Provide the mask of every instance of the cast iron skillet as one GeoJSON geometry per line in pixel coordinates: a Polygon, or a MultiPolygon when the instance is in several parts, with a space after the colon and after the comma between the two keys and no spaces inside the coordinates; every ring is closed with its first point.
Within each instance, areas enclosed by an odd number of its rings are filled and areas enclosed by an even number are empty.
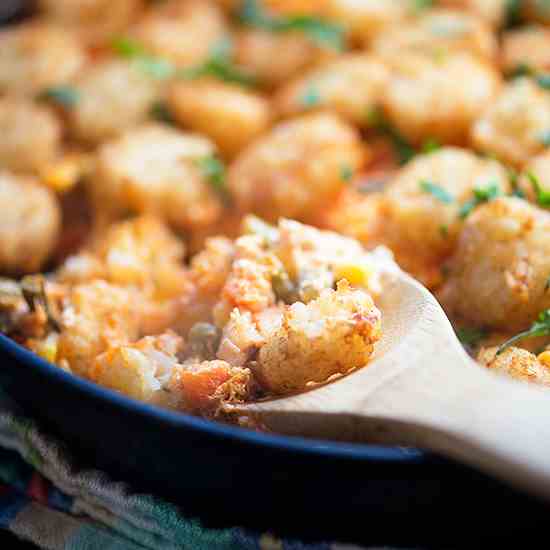
{"type": "Polygon", "coordinates": [[[537,504],[468,469],[413,449],[359,444],[346,444],[273,435],[225,425],[144,404],[70,374],[52,365],[0,334],[0,385],[28,414],[39,420],[41,426],[67,443],[84,466],[104,469],[115,479],[129,482],[133,489],[162,495],[182,506],[187,513],[197,514],[209,523],[249,525],[258,528],[272,528],[276,525],[322,537],[352,538],[370,543],[410,542],[411,532],[430,540],[439,536],[448,543],[448,529],[453,528],[455,541],[471,540],[471,529],[456,531],[456,517],[469,522],[470,528],[490,528],[486,511],[498,512],[498,531],[521,528],[523,516],[526,526],[532,527],[538,516],[545,522],[547,512],[537,504]],[[398,516],[399,529],[389,525],[398,516]]]}

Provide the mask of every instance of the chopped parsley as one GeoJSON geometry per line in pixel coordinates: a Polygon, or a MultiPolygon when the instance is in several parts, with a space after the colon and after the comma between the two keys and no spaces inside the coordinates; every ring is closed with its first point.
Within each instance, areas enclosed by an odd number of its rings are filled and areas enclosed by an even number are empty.
{"type": "Polygon", "coordinates": [[[515,68],[506,74],[506,77],[511,79],[528,76],[532,76],[534,73],[533,69],[529,65],[525,63],[519,63],[515,68]]]}
{"type": "Polygon", "coordinates": [[[521,22],[521,18],[522,4],[523,0],[506,0],[506,27],[508,28],[518,26],[521,22]]]}
{"type": "Polygon", "coordinates": [[[51,87],[46,89],[39,94],[38,99],[40,100],[53,102],[67,108],[72,108],[77,104],[80,98],[80,94],[77,89],[66,86],[59,86],[55,87],[51,87]]]}
{"type": "Polygon", "coordinates": [[[454,201],[454,197],[445,189],[439,185],[426,180],[420,180],[419,185],[420,189],[425,192],[430,194],[439,201],[445,204],[450,204],[454,201]]]}
{"type": "Polygon", "coordinates": [[[225,186],[225,166],[223,162],[214,155],[199,158],[196,162],[203,175],[214,189],[223,196],[227,198],[227,190],[225,186]]]}
{"type": "Polygon", "coordinates": [[[550,308],[540,312],[537,319],[528,330],[519,333],[509,339],[501,345],[499,347],[496,353],[497,356],[507,348],[516,342],[522,339],[543,336],[550,336],[550,308]]]}
{"type": "Polygon", "coordinates": [[[111,46],[115,53],[122,57],[128,58],[128,59],[147,56],[148,54],[144,46],[138,41],[126,36],[121,36],[119,37],[115,37],[111,42],[111,46]]]}
{"type": "Polygon", "coordinates": [[[440,233],[443,238],[447,238],[449,234],[449,229],[447,225],[443,224],[444,225],[440,225],[439,229],[440,233]]]}
{"type": "Polygon", "coordinates": [[[459,212],[459,217],[464,219],[479,205],[486,202],[489,202],[502,195],[502,193],[499,187],[496,183],[491,183],[484,187],[475,187],[473,191],[474,195],[473,199],[465,203],[461,208],[459,212]]]}
{"type": "Polygon", "coordinates": [[[307,108],[312,108],[316,106],[320,103],[321,97],[317,88],[313,85],[309,85],[302,97],[300,101],[303,106],[307,108]]]}
{"type": "Polygon", "coordinates": [[[519,198],[524,199],[526,198],[526,194],[525,193],[522,189],[518,188],[515,188],[511,191],[510,196],[519,198]]]}
{"type": "Polygon", "coordinates": [[[487,336],[486,332],[482,329],[471,327],[464,327],[456,329],[456,334],[460,342],[465,346],[469,348],[474,348],[487,336]]]}
{"type": "Polygon", "coordinates": [[[381,134],[388,138],[391,142],[400,164],[405,164],[416,155],[416,151],[413,147],[387,120],[381,110],[375,107],[376,108],[369,109],[366,115],[366,119],[367,125],[381,134]]]}
{"type": "Polygon", "coordinates": [[[254,86],[257,80],[251,75],[246,73],[234,64],[231,60],[232,49],[230,41],[223,40],[213,48],[211,54],[204,63],[188,69],[177,70],[176,76],[183,79],[194,79],[206,76],[211,76],[217,79],[246,86],[254,86]]]}
{"type": "Polygon", "coordinates": [[[437,140],[433,138],[430,138],[427,140],[422,144],[421,151],[422,154],[430,154],[440,149],[441,145],[437,140]]]}
{"type": "Polygon", "coordinates": [[[398,130],[387,120],[382,111],[378,107],[370,108],[366,113],[366,125],[370,128],[378,132],[390,140],[400,164],[405,164],[418,154],[431,154],[441,148],[441,144],[434,138],[428,138],[418,150],[402,136],[398,130]]]}
{"type": "Polygon", "coordinates": [[[354,173],[352,168],[348,165],[345,164],[341,166],[340,171],[340,176],[341,180],[347,183],[348,183],[353,179],[354,173]]]}
{"type": "Polygon", "coordinates": [[[550,130],[546,130],[548,131],[543,132],[539,137],[541,144],[545,146],[546,147],[550,147],[550,130]]]}
{"type": "Polygon", "coordinates": [[[550,74],[545,73],[547,74],[541,74],[537,76],[536,81],[539,86],[540,87],[546,90],[550,90],[550,74]]]}
{"type": "Polygon", "coordinates": [[[298,31],[302,32],[319,45],[326,46],[339,51],[343,50],[344,44],[344,30],[341,26],[317,17],[303,15],[285,16],[275,16],[268,13],[264,10],[259,0],[243,0],[241,7],[237,15],[240,22],[245,25],[263,29],[273,32],[285,32],[298,31]]]}
{"type": "Polygon", "coordinates": [[[419,13],[427,9],[431,8],[434,4],[434,0],[412,0],[412,8],[415,13],[419,13]]]}
{"type": "Polygon", "coordinates": [[[541,185],[539,179],[532,172],[527,172],[526,175],[535,193],[535,195],[538,205],[544,208],[550,208],[550,191],[545,190],[541,185]]]}
{"type": "Polygon", "coordinates": [[[220,80],[239,84],[250,87],[256,83],[254,78],[233,64],[231,60],[231,45],[227,40],[223,40],[213,48],[208,58],[201,64],[189,68],[179,69],[169,61],[149,54],[143,46],[138,42],[126,37],[118,37],[111,43],[115,52],[124,57],[133,61],[140,70],[153,78],[163,80],[174,77],[191,80],[207,76],[211,76],[220,80]]]}
{"type": "Polygon", "coordinates": [[[162,101],[157,101],[152,104],[150,111],[151,117],[158,121],[171,125],[175,125],[175,120],[166,103],[162,101]]]}

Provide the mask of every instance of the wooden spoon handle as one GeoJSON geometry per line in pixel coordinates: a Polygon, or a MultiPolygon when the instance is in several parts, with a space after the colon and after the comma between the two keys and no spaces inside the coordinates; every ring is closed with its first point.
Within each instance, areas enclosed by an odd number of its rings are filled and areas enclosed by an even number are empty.
{"type": "Polygon", "coordinates": [[[518,382],[502,378],[492,373],[473,367],[467,378],[451,377],[448,384],[453,384],[456,395],[462,394],[461,398],[447,400],[444,404],[439,400],[430,398],[428,394],[417,396],[426,400],[421,413],[411,414],[411,424],[401,433],[407,433],[409,441],[457,460],[545,498],[550,500],[550,393],[546,390],[527,386],[518,382]]]}

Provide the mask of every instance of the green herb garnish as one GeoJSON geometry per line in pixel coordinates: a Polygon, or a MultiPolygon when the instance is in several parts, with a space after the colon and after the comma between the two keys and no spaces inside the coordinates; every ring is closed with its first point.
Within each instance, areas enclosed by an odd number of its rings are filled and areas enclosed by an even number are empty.
{"type": "Polygon", "coordinates": [[[439,229],[440,233],[443,238],[447,238],[449,234],[449,229],[447,225],[444,224],[439,227],[439,229]]]}
{"type": "Polygon", "coordinates": [[[471,200],[465,203],[461,208],[459,212],[459,217],[463,219],[467,217],[477,206],[483,203],[491,201],[502,195],[502,193],[499,187],[495,182],[484,187],[477,187],[473,189],[474,196],[471,200]]]}
{"type": "Polygon", "coordinates": [[[533,69],[525,63],[519,63],[515,68],[506,74],[507,78],[511,79],[528,76],[532,76],[534,73],[533,69]]]}
{"type": "Polygon", "coordinates": [[[541,74],[536,77],[536,81],[539,86],[540,87],[546,90],[550,90],[550,74],[541,74]]]}
{"type": "Polygon", "coordinates": [[[514,27],[521,24],[521,18],[522,4],[523,0],[506,0],[506,21],[505,25],[507,28],[514,27]]]}
{"type": "Polygon", "coordinates": [[[30,310],[34,312],[38,307],[42,308],[46,315],[49,326],[57,332],[61,332],[61,324],[54,313],[48,296],[46,290],[46,281],[43,275],[27,275],[21,279],[20,286],[22,295],[30,310]]]}
{"type": "Polygon", "coordinates": [[[129,37],[122,36],[116,37],[111,41],[111,46],[115,53],[122,57],[129,58],[141,57],[149,55],[144,46],[138,41],[129,37]]]}
{"type": "Polygon", "coordinates": [[[536,198],[538,205],[544,208],[550,208],[550,191],[545,190],[541,185],[539,179],[532,172],[527,172],[526,175],[535,193],[536,198]]]}
{"type": "Polygon", "coordinates": [[[546,309],[540,313],[537,319],[528,330],[519,333],[500,345],[496,353],[497,356],[514,343],[522,339],[543,336],[550,336],[550,309],[546,309]]]}
{"type": "Polygon", "coordinates": [[[539,139],[541,144],[546,147],[550,147],[550,130],[548,130],[539,135],[539,139]]]}
{"type": "Polygon", "coordinates": [[[434,5],[434,0],[412,0],[412,6],[413,12],[418,13],[430,8],[434,5]]]}
{"type": "Polygon", "coordinates": [[[449,204],[454,201],[454,197],[445,189],[439,185],[438,185],[426,180],[420,180],[419,185],[420,189],[425,192],[430,194],[439,201],[445,204],[449,204]]]}
{"type": "Polygon", "coordinates": [[[284,32],[299,31],[305,34],[318,44],[332,48],[341,51],[344,45],[344,30],[341,26],[316,17],[302,15],[288,16],[273,16],[265,11],[258,0],[244,0],[238,13],[238,18],[241,23],[245,25],[263,29],[273,32],[284,32]]]}
{"type": "Polygon", "coordinates": [[[231,45],[229,41],[223,40],[213,48],[211,53],[204,63],[189,68],[179,69],[169,61],[149,54],[143,46],[134,40],[122,37],[113,41],[112,46],[115,51],[123,57],[132,60],[141,71],[154,78],[162,80],[174,77],[191,80],[207,76],[211,76],[220,80],[236,83],[246,86],[250,86],[256,83],[254,78],[250,75],[246,74],[233,64],[231,60],[231,45]]]}
{"type": "Polygon", "coordinates": [[[252,86],[256,84],[256,79],[252,76],[242,71],[239,67],[235,66],[231,60],[232,51],[231,42],[227,40],[222,40],[213,48],[208,58],[204,63],[188,69],[182,69],[177,71],[176,76],[183,79],[194,79],[207,76],[211,76],[223,81],[235,83],[245,86],[252,86]]]}
{"type": "Polygon", "coordinates": [[[51,101],[67,108],[72,108],[77,104],[80,98],[80,94],[77,89],[66,86],[55,87],[47,88],[38,95],[38,100],[51,101]]]}
{"type": "Polygon", "coordinates": [[[481,329],[470,327],[463,327],[456,330],[456,334],[460,342],[465,346],[471,348],[475,348],[487,335],[485,331],[481,329]]]}
{"type": "Polygon", "coordinates": [[[434,138],[430,138],[424,142],[421,148],[421,153],[424,154],[430,154],[438,150],[442,147],[440,143],[435,139],[434,138]]]}
{"type": "Polygon", "coordinates": [[[150,111],[151,117],[160,122],[171,125],[175,125],[175,120],[166,103],[162,101],[157,101],[152,104],[150,111]]]}
{"type": "Polygon", "coordinates": [[[341,180],[347,183],[348,183],[353,179],[354,173],[352,168],[348,165],[342,165],[340,169],[340,176],[341,180]]]}
{"type": "Polygon", "coordinates": [[[214,156],[207,156],[199,159],[196,162],[204,177],[207,178],[212,187],[219,193],[225,196],[227,194],[227,190],[225,186],[225,165],[221,160],[214,156]]]}
{"type": "Polygon", "coordinates": [[[366,114],[366,123],[369,127],[378,132],[390,140],[392,144],[397,157],[400,164],[405,164],[415,156],[418,152],[399,132],[385,117],[383,113],[380,109],[375,107],[376,108],[369,109],[366,114]]]}
{"type": "Polygon", "coordinates": [[[511,191],[510,196],[519,198],[524,199],[526,198],[526,196],[525,192],[521,189],[520,188],[516,188],[511,191]]]}
{"type": "Polygon", "coordinates": [[[300,102],[304,107],[308,108],[312,108],[318,105],[321,101],[321,97],[318,90],[311,84],[301,98],[300,102]]]}

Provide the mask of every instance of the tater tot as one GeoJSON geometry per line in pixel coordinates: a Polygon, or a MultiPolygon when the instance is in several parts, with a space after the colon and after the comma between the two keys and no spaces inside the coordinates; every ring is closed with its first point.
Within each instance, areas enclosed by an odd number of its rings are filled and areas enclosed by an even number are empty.
{"type": "Polygon", "coordinates": [[[289,78],[295,77],[310,66],[335,57],[335,51],[321,47],[304,34],[299,32],[275,33],[259,29],[245,29],[236,33],[235,40],[235,61],[257,79],[262,86],[269,88],[285,83],[289,78]]]}
{"type": "Polygon", "coordinates": [[[500,27],[505,21],[508,12],[509,0],[438,0],[438,6],[467,10],[478,15],[495,27],[500,27]]]}
{"type": "Polygon", "coordinates": [[[489,347],[481,350],[477,359],[480,363],[492,371],[520,381],[538,384],[546,386],[550,386],[550,369],[537,360],[537,356],[524,349],[513,347],[507,348],[500,354],[496,356],[497,347],[489,347]]]}
{"type": "Polygon", "coordinates": [[[228,186],[237,208],[242,211],[253,211],[269,220],[275,220],[279,217],[294,217],[302,219],[311,219],[317,210],[333,200],[346,185],[346,175],[356,171],[363,165],[364,151],[356,131],[333,115],[323,113],[306,116],[278,125],[243,151],[231,165],[228,174],[228,186]]]}
{"type": "Polygon", "coordinates": [[[367,114],[376,107],[385,91],[389,76],[388,72],[384,64],[378,58],[365,54],[347,54],[318,68],[312,70],[283,86],[275,96],[275,106],[279,114],[286,116],[290,116],[314,109],[326,109],[333,110],[352,123],[362,125],[366,122],[367,114]]]}
{"type": "Polygon", "coordinates": [[[529,26],[511,30],[503,34],[502,51],[502,64],[503,70],[507,73],[512,73],[517,70],[525,68],[539,72],[545,72],[550,70],[550,30],[542,26],[529,26]]]}
{"type": "Polygon", "coordinates": [[[82,0],[38,0],[38,8],[45,17],[58,25],[78,31],[79,36],[83,38],[86,43],[96,46],[101,45],[123,30],[143,8],[143,0],[82,0]]]}
{"type": "Polygon", "coordinates": [[[18,95],[35,95],[47,88],[65,84],[72,78],[83,65],[86,60],[81,46],[74,36],[66,30],[42,23],[28,23],[6,30],[0,31],[0,93],[12,93],[18,95]]]}
{"type": "Polygon", "coordinates": [[[89,189],[94,203],[98,211],[117,213],[129,211],[143,214],[147,213],[156,215],[178,229],[189,229],[211,223],[220,215],[222,207],[221,201],[199,163],[215,154],[215,147],[208,139],[192,134],[187,134],[159,124],[151,123],[125,134],[113,141],[104,143],[99,149],[96,170],[90,181],[89,189]]]}
{"type": "Polygon", "coordinates": [[[305,389],[309,382],[325,382],[333,375],[344,374],[350,370],[366,365],[373,350],[373,345],[380,338],[381,324],[381,317],[369,294],[362,290],[352,290],[346,281],[341,281],[336,290],[328,289],[323,290],[318,298],[306,304],[298,302],[288,307],[285,311],[280,325],[260,349],[254,373],[267,390],[278,394],[305,389]]]}
{"type": "Polygon", "coordinates": [[[471,136],[474,147],[485,153],[493,155],[501,160],[520,167],[528,161],[530,157],[540,152],[547,146],[546,141],[550,139],[550,93],[542,89],[533,80],[526,78],[520,78],[509,83],[497,98],[495,102],[487,107],[483,114],[475,123],[472,128],[471,136]]]}
{"type": "Polygon", "coordinates": [[[98,355],[109,348],[132,342],[138,337],[142,303],[139,293],[132,289],[115,286],[101,280],[97,280],[72,287],[62,314],[61,323],[61,333],[59,338],[56,361],[60,363],[67,362],[72,372],[89,378],[92,363],[98,355]]]}
{"type": "Polygon", "coordinates": [[[437,9],[432,10],[409,22],[392,25],[374,38],[372,46],[373,50],[381,54],[390,52],[415,51],[442,56],[450,52],[457,51],[468,52],[490,61],[495,60],[498,49],[497,40],[490,26],[480,18],[475,15],[459,11],[437,9]]]}
{"type": "Polygon", "coordinates": [[[48,189],[41,186],[33,179],[13,175],[7,172],[0,172],[0,272],[7,273],[25,273],[39,270],[49,257],[57,242],[61,224],[61,212],[56,198],[48,189]]]}
{"type": "Polygon", "coordinates": [[[547,282],[550,271],[550,244],[548,238],[550,227],[550,214],[520,198],[500,198],[479,207],[468,217],[459,237],[458,245],[450,267],[448,279],[441,293],[441,299],[450,312],[477,326],[513,332],[528,328],[540,311],[550,307],[550,294],[547,282]]]}
{"type": "Polygon", "coordinates": [[[168,60],[181,67],[187,67],[200,64],[206,60],[214,47],[227,37],[228,30],[222,10],[214,3],[208,0],[169,0],[156,4],[130,31],[131,36],[137,40],[152,54],[168,60]]]}
{"type": "Polygon", "coordinates": [[[406,139],[415,144],[419,144],[429,139],[436,139],[442,143],[464,144],[467,140],[471,124],[476,120],[493,101],[500,87],[500,76],[491,66],[467,53],[448,53],[441,57],[402,52],[384,57],[393,73],[382,101],[384,110],[389,120],[406,139]]]}
{"type": "Polygon", "coordinates": [[[391,182],[381,198],[382,241],[394,251],[398,263],[430,287],[440,282],[440,263],[453,252],[463,222],[459,214],[465,203],[473,198],[474,189],[495,185],[502,193],[510,190],[506,169],[495,161],[480,158],[466,150],[447,147],[431,154],[418,157],[403,168],[391,182]]]}
{"type": "Polygon", "coordinates": [[[153,298],[160,299],[181,293],[186,283],[185,274],[183,270],[184,244],[158,219],[151,216],[142,216],[110,225],[106,230],[101,230],[94,234],[92,241],[82,252],[67,259],[58,271],[57,280],[66,283],[86,282],[98,278],[123,286],[133,285],[140,288],[153,298]]]}
{"type": "Polygon", "coordinates": [[[30,100],[5,97],[0,99],[0,134],[2,138],[0,142],[0,166],[15,172],[38,174],[55,160],[60,151],[62,130],[60,123],[52,112],[46,107],[40,106],[30,100]]]}
{"type": "Polygon", "coordinates": [[[114,137],[146,120],[158,91],[159,83],[132,64],[122,60],[106,60],[91,67],[73,83],[78,95],[78,102],[68,110],[69,129],[75,138],[90,144],[98,144],[107,139],[114,137]]]}
{"type": "Polygon", "coordinates": [[[167,92],[167,101],[170,111],[178,123],[185,128],[204,134],[214,141],[223,155],[227,157],[233,157],[269,127],[271,116],[271,110],[269,102],[261,96],[237,86],[213,80],[202,80],[191,82],[175,82],[167,92]]]}
{"type": "Polygon", "coordinates": [[[337,202],[324,212],[320,222],[321,226],[356,239],[365,245],[369,246],[378,241],[381,228],[384,224],[384,218],[381,206],[384,200],[382,193],[373,193],[363,194],[354,189],[344,190],[337,202]]]}

